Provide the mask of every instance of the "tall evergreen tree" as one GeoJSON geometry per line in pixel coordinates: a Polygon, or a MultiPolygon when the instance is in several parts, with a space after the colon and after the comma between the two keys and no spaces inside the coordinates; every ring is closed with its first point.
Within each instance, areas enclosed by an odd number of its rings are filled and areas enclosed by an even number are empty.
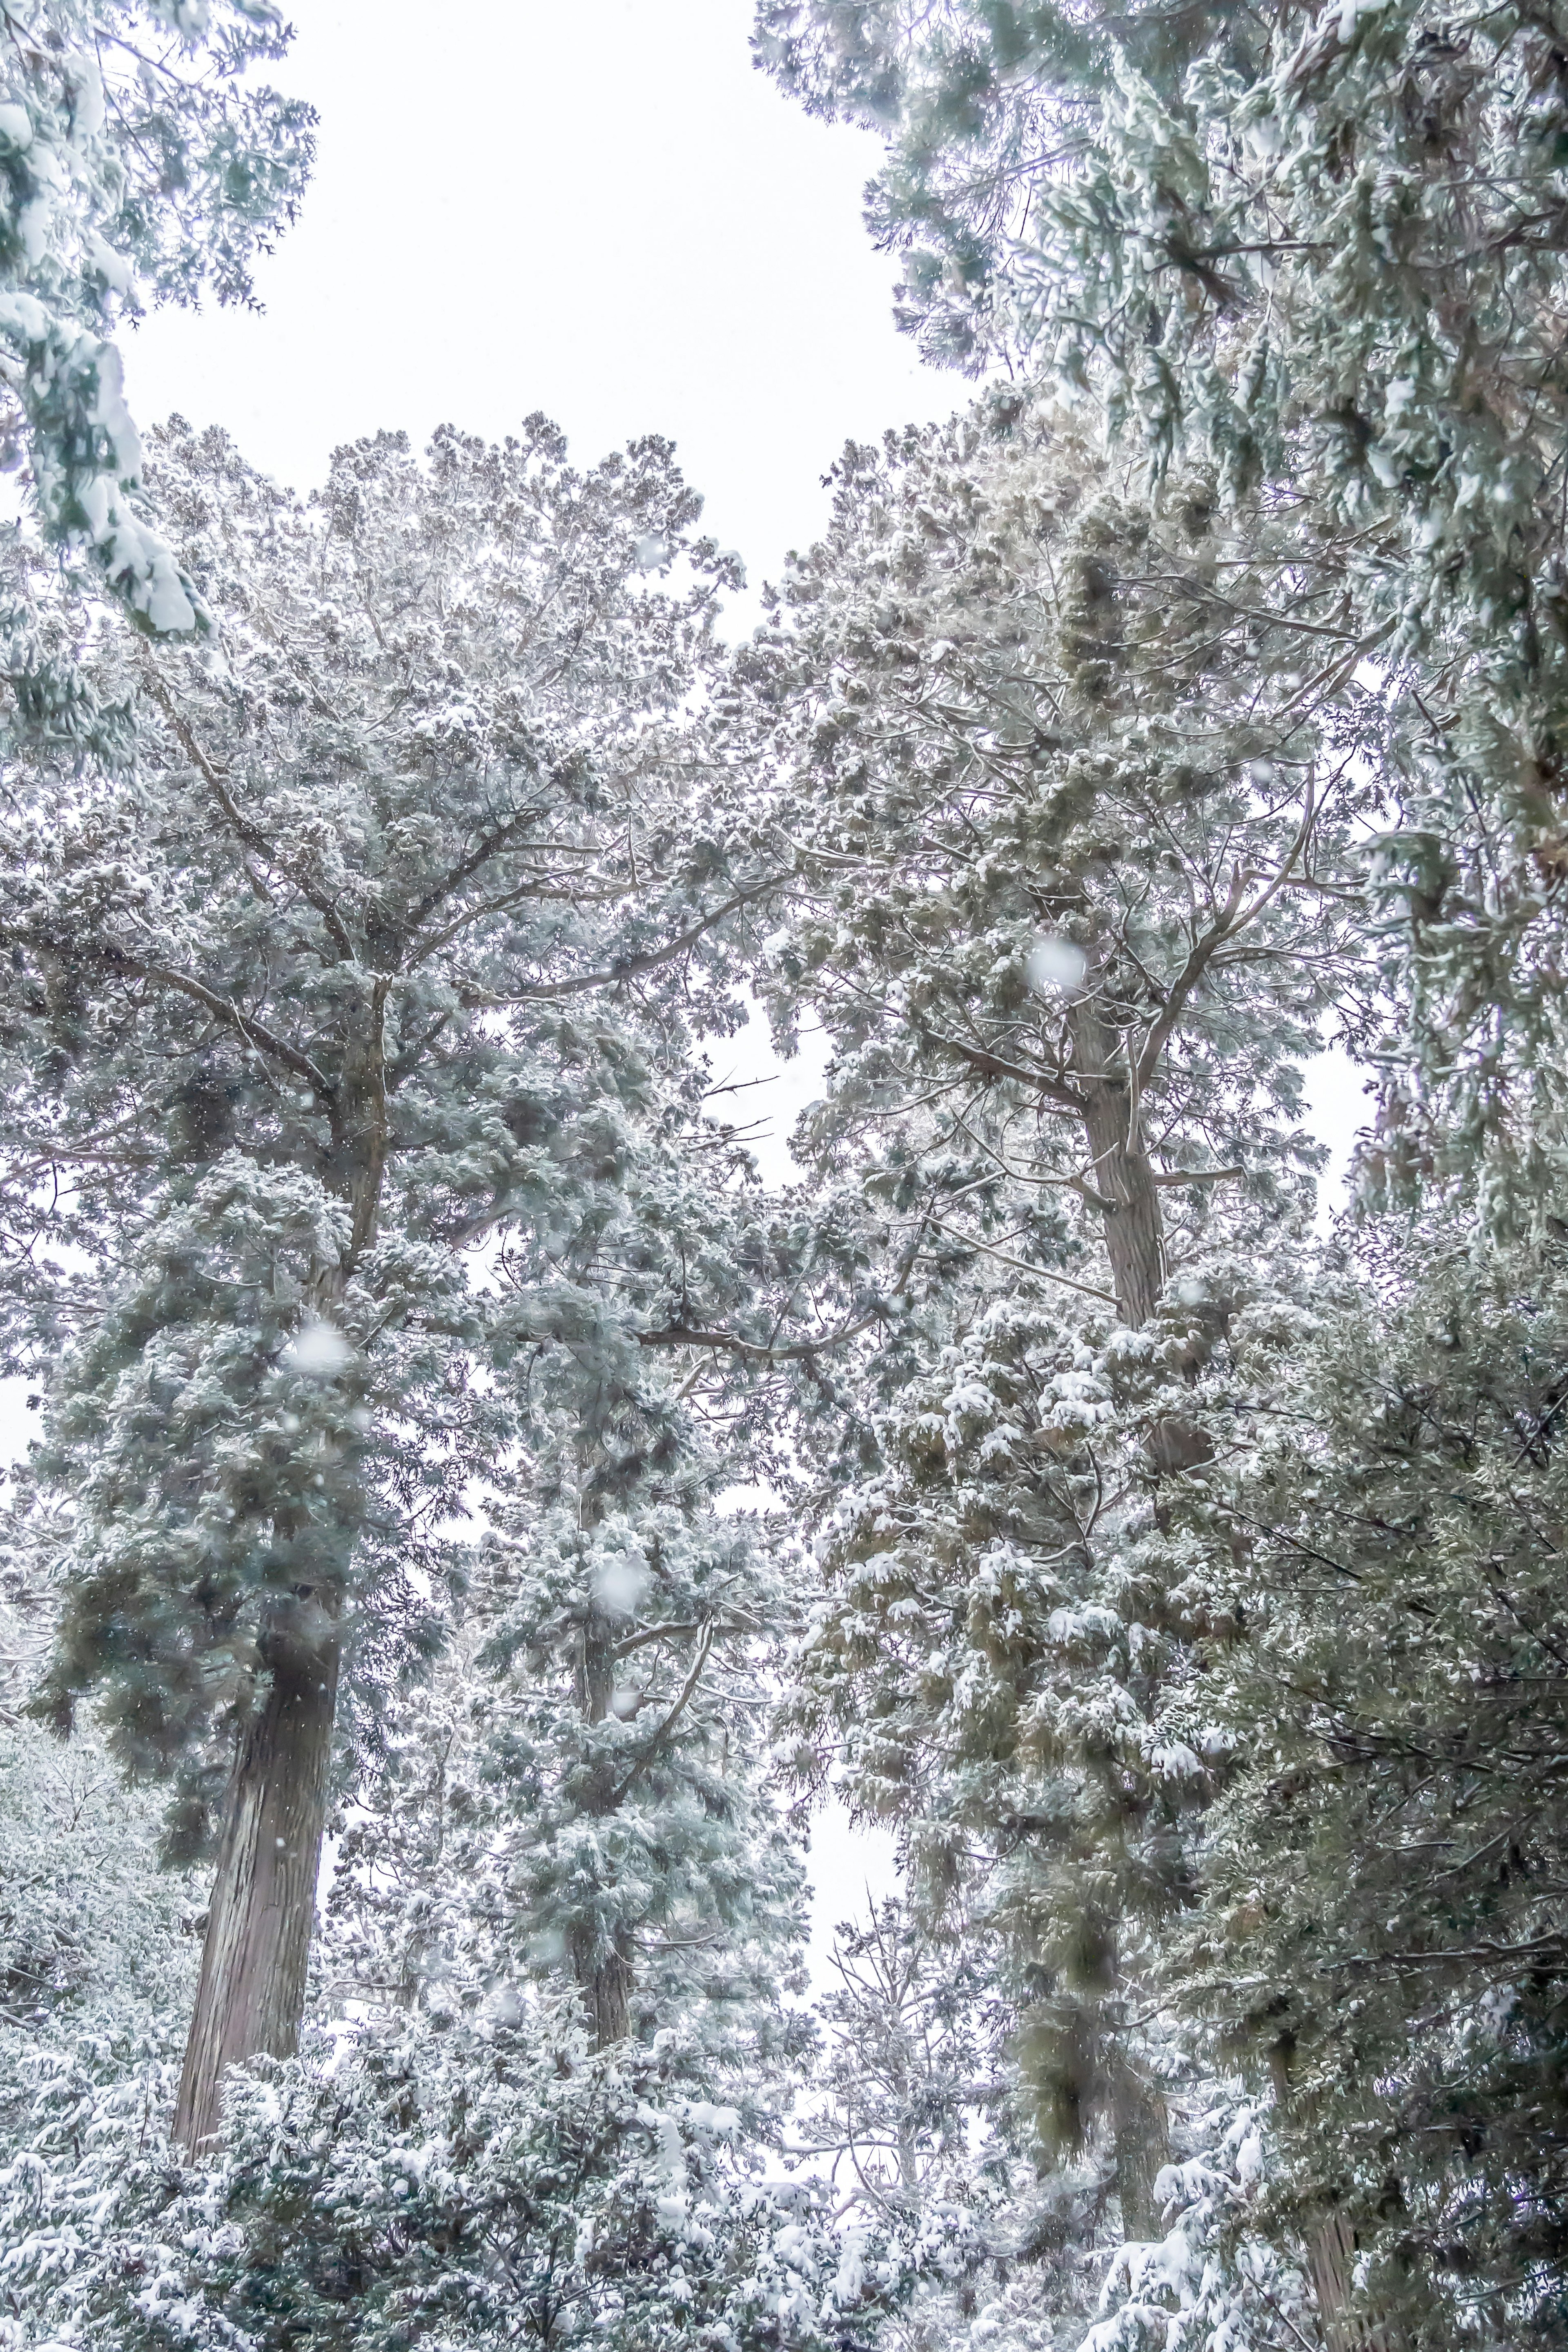
{"type": "Polygon", "coordinates": [[[1155,1732],[1162,1682],[1183,1664],[1182,1591],[1204,1507],[1174,1480],[1210,1458],[1215,1442],[1186,1400],[1261,1273],[1271,1235],[1305,1208],[1314,1149],[1300,1129],[1300,1066],[1354,956],[1350,841],[1370,790],[1356,736],[1376,727],[1375,707],[1342,675],[1330,692],[1301,676],[1301,647],[1327,630],[1321,586],[1268,510],[1227,512],[1201,472],[1150,503],[1093,438],[1013,395],[957,423],[845,459],[831,537],[791,575],[777,627],[752,656],[796,788],[787,830],[801,866],[797,912],[769,968],[786,1019],[809,1004],[838,1047],[830,1097],[815,1122],[824,1165],[858,1171],[922,1266],[923,1298],[898,1342],[868,1360],[824,1543],[829,1594],[804,1656],[799,1717],[812,1770],[841,1742],[854,1801],[901,1822],[928,1906],[1002,1931],[1041,2133],[1060,2152],[1110,2138],[1124,2229],[1159,2236],[1163,2061],[1136,2029],[1155,1927],[1185,1895],[1184,1815],[1206,1785],[1204,1759],[1155,1732]]]}
{"type": "Polygon", "coordinates": [[[1562,156],[1568,97],[1562,12],[1510,6],[1476,17],[1429,0],[1285,11],[1062,11],[1047,0],[946,0],[932,8],[881,0],[763,0],[760,58],[815,107],[854,113],[883,130],[889,159],[870,198],[873,227],[905,257],[904,312],[933,352],[979,365],[994,357],[1090,391],[1156,471],[1201,455],[1227,500],[1268,486],[1324,592],[1315,667],[1373,657],[1384,670],[1402,810],[1383,847],[1386,883],[1406,922],[1390,934],[1395,991],[1413,1013],[1418,1060],[1395,1029],[1387,1041],[1391,1173],[1489,1141],[1500,1151],[1494,1191],[1540,1189],[1563,1133],[1560,898],[1568,636],[1563,628],[1564,225],[1562,156]]]}
{"type": "Polygon", "coordinates": [[[48,1702],[60,1718],[89,1690],[123,1762],[174,1777],[175,1850],[196,1852],[216,1822],[219,1862],[178,2119],[193,2145],[214,2130],[224,2067],[253,2052],[292,2048],[300,2013],[335,1725],[367,1725],[427,1630],[461,1550],[460,1505],[520,1444],[532,1381],[574,1400],[583,1522],[616,1504],[626,1414],[655,1466],[679,1444],[671,1356],[687,1328],[766,1314],[736,1236],[735,1151],[700,1115],[704,1078],[689,1055],[691,1017],[725,1019],[720,928],[763,880],[734,831],[697,693],[716,662],[710,628],[727,563],[691,532],[698,504],[656,440],[580,475],[539,419],[499,449],[443,432],[424,466],[393,436],[342,451],[322,499],[306,508],[248,472],[222,437],[174,432],[160,446],[160,499],[224,625],[222,649],[132,660],[143,733],[137,773],[113,782],[39,762],[9,822],[5,927],[14,965],[7,1044],[7,1160],[14,1210],[80,1267],[41,1297],[44,1330],[70,1337],[42,1467],[75,1496],[48,1702]]]}
{"type": "MultiPolygon", "coordinates": [[[[1229,514],[1202,472],[1152,506],[1095,441],[1045,408],[1009,394],[956,423],[845,457],[830,536],[791,572],[777,624],[750,656],[751,686],[795,790],[784,829],[798,864],[795,918],[763,974],[787,1025],[809,1003],[839,1051],[832,1106],[818,1122],[825,1149],[891,1129],[882,1181],[931,1250],[985,1248],[984,1235],[1026,1200],[1040,1244],[1021,1254],[1070,1291],[1105,1297],[1133,1329],[1152,1316],[1175,1252],[1194,1245],[1230,1188],[1275,1211],[1300,1202],[1313,1149],[1300,1129],[1300,1058],[1313,1052],[1353,938],[1348,841],[1371,805],[1363,754],[1379,724],[1375,702],[1342,674],[1330,690],[1301,673],[1302,647],[1335,635],[1322,588],[1267,511],[1229,514]]],[[[1153,1451],[1180,1458],[1174,1433],[1153,1451]]]]}
{"type": "MultiPolygon", "coordinates": [[[[313,110],[270,89],[243,86],[249,67],[281,57],[290,37],[275,8],[248,0],[45,0],[0,29],[0,436],[11,465],[25,464],[34,517],[48,543],[79,556],[147,634],[188,633],[199,625],[200,595],[146,511],[140,439],[123,398],[116,326],[155,302],[250,301],[253,259],[293,217],[313,155],[313,110]]],[[[79,682],[55,664],[25,602],[5,618],[5,669],[23,698],[91,732],[79,682]]]]}
{"type": "Polygon", "coordinates": [[[1282,2156],[1268,2186],[1271,2230],[1305,2238],[1333,2352],[1371,2340],[1375,2312],[1388,2343],[1507,2345],[1568,2342],[1564,2279],[1563,1972],[1568,1948],[1560,1844],[1564,1658],[1561,1551],[1563,1269],[1558,1242],[1487,1249],[1468,1215],[1434,1207],[1416,1224],[1373,1223],[1296,1313],[1260,1315],[1238,1352],[1227,1407],[1249,1439],[1219,1504],[1234,1537],[1198,1570],[1212,1632],[1198,1646],[1202,1672],[1167,1696],[1166,1737],[1190,1740],[1202,1722],[1234,1757],[1228,1787],[1205,1820],[1200,1903],[1167,1948],[1168,1981],[1193,2014],[1221,2033],[1274,2112],[1282,2156]]]}

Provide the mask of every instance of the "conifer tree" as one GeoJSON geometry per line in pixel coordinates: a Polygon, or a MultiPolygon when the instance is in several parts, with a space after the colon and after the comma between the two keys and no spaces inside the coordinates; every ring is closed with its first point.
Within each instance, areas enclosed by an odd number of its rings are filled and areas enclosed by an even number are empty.
{"type": "Polygon", "coordinates": [[[1556,1780],[1563,1769],[1563,1635],[1560,1576],[1564,1274],[1556,1240],[1489,1250],[1467,1213],[1434,1205],[1418,1222],[1372,1222],[1295,1311],[1262,1313],[1237,1350],[1229,1406],[1250,1440],[1219,1503],[1234,1536],[1198,1570],[1213,1633],[1198,1645],[1202,1671],[1166,1696],[1165,1736],[1190,1740],[1199,1720],[1218,1733],[1236,1761],[1205,1828],[1200,1903],[1168,1944],[1166,1981],[1273,2102],[1281,2157],[1268,2185],[1270,2232],[1305,2240],[1330,2345],[1563,2342],[1563,2011],[1565,1931],[1556,1780]]]}
{"type": "MultiPolygon", "coordinates": [[[[272,90],[243,86],[250,67],[282,56],[290,36],[275,8],[248,0],[45,0],[0,27],[0,434],[10,465],[25,465],[35,520],[52,546],[74,553],[149,635],[190,633],[201,620],[200,596],[150,518],[142,491],[142,446],[123,397],[116,327],[157,302],[250,301],[253,259],[293,217],[313,155],[313,110],[272,90]]],[[[54,663],[26,602],[6,619],[5,668],[25,706],[43,699],[54,719],[95,732],[78,681],[54,663]]]]}
{"type": "Polygon", "coordinates": [[[1342,677],[1331,694],[1300,674],[1302,643],[1336,635],[1319,585],[1265,512],[1229,515],[1201,472],[1152,507],[1094,440],[1011,394],[958,422],[845,456],[831,535],[791,572],[777,625],[751,656],[752,687],[796,788],[784,831],[799,864],[795,919],[763,974],[786,1023],[809,1003],[840,1053],[824,1142],[892,1120],[906,1223],[932,1247],[978,1248],[1022,1182],[1042,1244],[1022,1254],[1069,1291],[1106,1298],[1134,1330],[1152,1317],[1169,1270],[1168,1216],[1195,1236],[1228,1187],[1280,1209],[1305,1197],[1297,1057],[1311,1053],[1351,929],[1347,835],[1370,801],[1359,752],[1377,727],[1376,705],[1342,677]],[[922,1223],[917,1164],[939,1170],[922,1223]]]}
{"type": "Polygon", "coordinates": [[[1163,1679],[1181,1667],[1182,1591],[1203,1505],[1174,1480],[1210,1458],[1215,1442],[1186,1398],[1262,1271],[1269,1235],[1310,1197],[1298,1069],[1355,952],[1348,841],[1368,788],[1352,740],[1363,699],[1352,684],[1313,694],[1300,653],[1326,629],[1320,585],[1266,510],[1229,515],[1201,472],[1151,505],[1091,438],[1021,399],[844,461],[831,538],[791,575],[776,632],[753,656],[796,785],[787,831],[801,865],[796,916],[770,964],[770,984],[790,1013],[809,1004],[838,1047],[831,1095],[815,1124],[824,1165],[858,1171],[922,1266],[923,1299],[898,1343],[868,1360],[824,1543],[829,1597],[804,1654],[798,1717],[810,1772],[841,1742],[855,1802],[901,1822],[927,1904],[1001,1929],[1041,2136],[1063,2153],[1110,2136],[1125,2231],[1159,2236],[1164,2062],[1131,2027],[1158,1923],[1185,1898],[1184,1816],[1206,1787],[1205,1760],[1154,1730],[1163,1679]]]}
{"type": "Polygon", "coordinates": [[[1564,828],[1561,759],[1568,673],[1563,613],[1564,255],[1561,162],[1568,99],[1560,12],[1510,6],[1472,17],[1425,0],[1268,13],[1063,11],[1047,0],[946,0],[932,8],[884,0],[763,0],[758,56],[810,105],[876,123],[889,155],[870,196],[873,229],[904,258],[903,315],[935,356],[1009,367],[1089,392],[1154,470],[1201,458],[1227,502],[1268,487],[1342,636],[1319,640],[1313,667],[1375,660],[1395,730],[1383,753],[1400,803],[1381,851],[1392,912],[1390,984],[1410,1019],[1386,1037],[1386,1168],[1394,1180],[1491,1145],[1493,1207],[1543,1185],[1563,1131],[1559,898],[1564,828]]]}
{"type": "Polygon", "coordinates": [[[143,740],[138,772],[113,780],[39,760],[8,826],[5,929],[13,961],[5,1093],[12,1211],[81,1266],[35,1299],[40,1331],[70,1339],[40,1470],[74,1497],[48,1703],[60,1720],[89,1691],[121,1761],[174,1782],[174,1851],[195,1853],[218,1831],[217,1876],[179,2109],[179,2136],[197,2146],[214,2130],[224,2068],[255,2051],[289,2051],[300,2015],[335,1727],[369,1737],[387,1693],[424,1647],[461,1553],[460,1501],[512,1458],[536,1381],[574,1423],[583,1525],[614,1507],[629,1461],[658,1465],[680,1446],[671,1361],[689,1328],[765,1326],[766,1298],[744,1256],[734,1147],[702,1118],[690,1020],[725,1016],[721,926],[769,877],[747,862],[695,694],[714,663],[710,625],[727,563],[691,532],[698,505],[657,440],[578,474],[538,418],[500,449],[443,432],[424,466],[393,436],[342,451],[321,499],[304,507],[249,472],[222,437],[174,430],[160,446],[160,500],[224,625],[221,648],[131,656],[143,740]],[[616,1432],[626,1415],[643,1430],[625,1461],[616,1432]]]}

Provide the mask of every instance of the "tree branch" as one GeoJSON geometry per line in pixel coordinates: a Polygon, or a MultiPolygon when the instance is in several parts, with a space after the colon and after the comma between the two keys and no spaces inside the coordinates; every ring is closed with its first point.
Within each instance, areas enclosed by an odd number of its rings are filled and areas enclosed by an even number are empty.
{"type": "Polygon", "coordinates": [[[149,659],[142,664],[144,680],[181,744],[211,789],[231,827],[245,845],[285,873],[321,917],[342,961],[357,961],[354,945],[331,899],[301,870],[279,855],[264,832],[243,815],[220,771],[213,764],[176,705],[167,685],[149,659]]]}
{"type": "Polygon", "coordinates": [[[731,913],[773,889],[790,877],[777,875],[758,885],[740,892],[662,946],[624,959],[605,970],[555,982],[544,982],[512,995],[498,996],[475,991],[460,991],[460,1000],[467,1009],[500,1009],[531,1002],[556,1001],[603,987],[615,986],[672,961],[731,913]]]}
{"type": "Polygon", "coordinates": [[[710,1619],[703,1627],[694,1662],[679,1694],[663,1722],[636,1759],[612,1798],[611,1810],[618,1808],[637,1779],[652,1761],[667,1739],[694,1693],[711,1648],[715,1630],[710,1619]]]}
{"type": "Polygon", "coordinates": [[[986,1076],[1014,1079],[1037,1091],[1080,1116],[1087,1112],[1087,1101],[1078,1090],[1039,1070],[1034,1070],[926,1028],[920,1032],[922,1040],[952,1054],[986,1076]]]}
{"type": "Polygon", "coordinates": [[[144,961],[117,949],[101,950],[104,959],[125,972],[181,992],[209,1010],[251,1045],[304,1077],[322,1098],[331,1103],[336,1100],[336,1088],[310,1056],[298,1051],[267,1026],[195,979],[168,967],[144,961]]]}
{"type": "Polygon", "coordinates": [[[933,1216],[929,1216],[922,1222],[968,1248],[987,1255],[1004,1265],[1026,1274],[1062,1285],[1075,1291],[1114,1306],[1118,1303],[1113,1295],[1100,1288],[1079,1282],[1055,1270],[1030,1264],[943,1223],[933,1216]]]}

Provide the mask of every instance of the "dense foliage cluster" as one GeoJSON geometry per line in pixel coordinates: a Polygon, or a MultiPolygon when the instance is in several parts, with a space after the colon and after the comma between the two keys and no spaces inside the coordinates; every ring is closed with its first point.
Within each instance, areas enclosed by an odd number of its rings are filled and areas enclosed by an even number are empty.
{"type": "MultiPolygon", "coordinates": [[[[310,108],[243,81],[251,65],[280,58],[289,37],[274,8],[240,0],[46,0],[0,26],[0,438],[8,467],[26,466],[33,519],[49,543],[79,557],[149,635],[190,634],[203,619],[200,595],[146,509],[141,441],[125,403],[115,326],[157,301],[249,301],[253,258],[293,216],[314,152],[310,108]]],[[[83,719],[81,682],[44,658],[29,602],[5,614],[7,662],[26,700],[44,698],[55,718],[83,719]]]]}

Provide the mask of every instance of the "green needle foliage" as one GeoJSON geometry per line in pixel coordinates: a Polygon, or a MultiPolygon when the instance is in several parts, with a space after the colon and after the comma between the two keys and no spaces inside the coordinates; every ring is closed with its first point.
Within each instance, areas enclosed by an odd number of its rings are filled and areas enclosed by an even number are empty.
{"type": "Polygon", "coordinates": [[[1344,638],[1320,643],[1315,666],[1375,662],[1397,730],[1386,753],[1400,807],[1385,845],[1392,983],[1408,1005],[1420,1045],[1414,1066],[1397,1033],[1387,1044],[1395,1169],[1491,1145],[1500,1154],[1494,1186],[1541,1186],[1563,1124],[1559,899],[1563,854],[1565,402],[1563,272],[1568,100],[1560,11],[1455,8],[1428,0],[1298,10],[1064,11],[1031,1],[766,0],[758,16],[760,58],[813,105],[876,123],[889,146],[871,199],[872,226],[905,260],[904,313],[933,352],[981,366],[997,358],[1093,397],[1155,474],[1201,456],[1227,504],[1264,490],[1300,538],[1344,638]]]}
{"type": "MultiPolygon", "coordinates": [[[[313,110],[244,80],[251,66],[281,58],[291,35],[267,0],[47,0],[0,24],[0,444],[6,464],[26,468],[31,515],[49,546],[73,556],[149,636],[188,634],[205,623],[199,592],[147,512],[140,439],[124,401],[116,327],[157,302],[250,302],[253,261],[293,218],[313,157],[313,110]]],[[[105,747],[79,681],[47,657],[27,598],[0,617],[5,667],[24,708],[41,698],[55,723],[105,747]]]]}
{"type": "Polygon", "coordinates": [[[1271,2184],[1276,2226],[1302,2228],[1331,2203],[1351,2217],[1379,2297],[1415,2343],[1557,2344],[1568,2339],[1563,2286],[1568,2203],[1568,1938],[1564,1938],[1562,1783],[1568,1667],[1561,1562],[1563,1536],[1564,1271],[1558,1245],[1489,1253],[1454,1218],[1432,1213],[1413,1232],[1376,1227],[1301,1323],[1258,1326],[1234,1397],[1254,1436],[1245,1475],[1226,1499],[1237,1538],[1232,1572],[1214,1579],[1210,1604],[1230,1638],[1202,1645],[1203,1672],[1173,1711],[1173,1736],[1201,1717],[1236,1743],[1237,1774],[1205,1825],[1203,1903],[1170,1956],[1173,1979],[1278,2102],[1284,2162],[1271,2184]]]}

